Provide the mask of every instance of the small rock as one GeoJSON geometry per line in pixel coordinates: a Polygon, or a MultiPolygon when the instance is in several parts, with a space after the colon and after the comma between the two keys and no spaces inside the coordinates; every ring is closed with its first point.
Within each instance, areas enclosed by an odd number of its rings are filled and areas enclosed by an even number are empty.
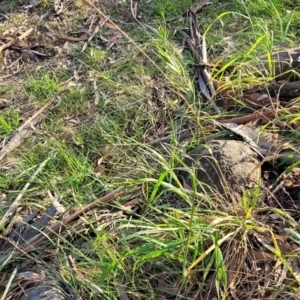
{"type": "Polygon", "coordinates": [[[65,300],[67,299],[61,289],[53,285],[48,283],[44,283],[43,285],[37,286],[34,287],[26,290],[19,300],[65,300]]]}
{"type": "Polygon", "coordinates": [[[25,280],[25,286],[21,282],[19,286],[22,286],[22,294],[19,300],[83,300],[77,294],[76,292],[72,290],[70,286],[62,281],[58,282],[45,277],[41,280],[32,280],[30,285],[28,285],[28,280],[25,280]]]}
{"type": "MultiPolygon", "coordinates": [[[[200,192],[220,194],[226,196],[241,195],[243,191],[252,188],[258,184],[258,180],[261,172],[257,155],[248,145],[241,141],[229,140],[213,140],[199,147],[190,152],[188,158],[184,160],[185,164],[190,168],[195,168],[196,175],[199,182],[197,182],[197,190],[200,192]]],[[[190,173],[184,171],[179,174],[181,175],[189,186],[193,186],[190,173]]]]}

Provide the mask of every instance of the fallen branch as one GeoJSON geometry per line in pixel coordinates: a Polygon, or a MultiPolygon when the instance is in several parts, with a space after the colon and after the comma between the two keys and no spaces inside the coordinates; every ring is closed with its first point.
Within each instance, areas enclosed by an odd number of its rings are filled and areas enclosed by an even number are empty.
{"type": "Polygon", "coordinates": [[[30,35],[33,30],[33,28],[31,28],[29,29],[21,35],[18,37],[11,40],[7,43],[0,46],[0,53],[7,49],[16,44],[25,38],[30,35]]]}
{"type": "Polygon", "coordinates": [[[202,0],[201,2],[189,9],[195,14],[200,10],[206,5],[209,4],[209,0],[202,0]]]}
{"type": "Polygon", "coordinates": [[[228,123],[234,123],[238,125],[245,124],[259,120],[264,119],[271,119],[277,116],[285,114],[291,114],[296,113],[300,111],[300,106],[295,106],[294,106],[287,108],[283,108],[276,111],[274,110],[267,110],[265,109],[259,110],[249,115],[247,115],[230,119],[219,120],[218,122],[223,124],[228,123]]]}
{"type": "Polygon", "coordinates": [[[195,58],[199,72],[198,75],[198,79],[199,87],[202,93],[208,100],[212,105],[216,112],[220,115],[221,113],[220,109],[217,106],[214,101],[214,96],[215,98],[216,93],[213,82],[211,76],[206,67],[207,63],[207,54],[205,36],[201,36],[198,30],[197,25],[197,20],[195,15],[191,10],[189,13],[189,19],[191,38],[182,30],[178,29],[177,31],[183,36],[184,40],[188,45],[195,58]],[[202,40],[202,45],[200,44],[202,40]]]}
{"type": "Polygon", "coordinates": [[[28,252],[34,250],[36,246],[40,244],[44,241],[48,239],[55,234],[63,231],[66,227],[68,225],[79,218],[79,217],[92,210],[99,206],[99,204],[105,203],[110,201],[114,199],[125,192],[123,192],[123,187],[119,187],[113,191],[96,201],[88,205],[81,210],[74,213],[68,217],[50,227],[50,228],[46,229],[26,242],[26,245],[16,248],[19,252],[15,252],[9,253],[5,255],[0,258],[0,265],[8,259],[12,255],[17,256],[17,253],[20,255],[28,252]]]}
{"type": "MultiPolygon", "coordinates": [[[[290,107],[280,109],[276,111],[263,109],[257,111],[251,114],[239,117],[228,119],[223,119],[219,120],[217,119],[215,124],[207,125],[202,127],[208,130],[212,130],[216,129],[216,124],[224,124],[233,123],[237,125],[244,125],[248,123],[263,119],[271,119],[275,117],[275,116],[279,116],[285,114],[291,114],[300,112],[300,106],[295,105],[290,107]]],[[[193,131],[200,130],[196,127],[192,127],[194,128],[184,130],[178,133],[177,134],[178,141],[185,139],[193,135],[193,131]]],[[[168,142],[173,139],[177,135],[170,135],[145,143],[149,146],[154,146],[163,142],[168,142]]]]}

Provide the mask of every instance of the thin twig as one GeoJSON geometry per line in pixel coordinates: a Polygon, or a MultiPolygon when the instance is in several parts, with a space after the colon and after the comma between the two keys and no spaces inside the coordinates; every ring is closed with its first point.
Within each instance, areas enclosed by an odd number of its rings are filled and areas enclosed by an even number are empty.
{"type": "Polygon", "coordinates": [[[63,88],[47,101],[36,113],[27,120],[26,121],[24,124],[17,129],[18,132],[22,130],[27,128],[32,125],[33,120],[34,120],[38,117],[46,110],[51,106],[56,99],[56,97],[60,95],[62,93],[68,88],[64,87],[63,88]]]}
{"type": "MultiPolygon", "coordinates": [[[[257,111],[251,114],[233,118],[227,119],[215,120],[215,124],[206,125],[202,128],[209,130],[215,130],[217,125],[232,123],[239,125],[247,124],[247,123],[256,121],[262,119],[269,119],[273,118],[277,115],[289,114],[298,113],[300,110],[300,106],[294,106],[290,107],[281,109],[276,111],[263,109],[257,111]]],[[[179,142],[180,141],[193,135],[193,133],[200,129],[196,128],[198,127],[193,127],[193,128],[181,131],[182,132],[177,133],[177,138],[179,142]]],[[[146,143],[146,145],[151,146],[164,142],[169,142],[176,135],[172,134],[146,143]]]]}
{"type": "Polygon", "coordinates": [[[10,288],[14,278],[16,276],[18,269],[18,267],[16,267],[11,275],[9,280],[2,295],[1,300],[5,300],[10,288]]]}
{"type": "Polygon", "coordinates": [[[20,246],[15,247],[18,252],[12,252],[1,257],[0,260],[0,266],[11,254],[15,257],[28,252],[35,249],[36,246],[40,244],[45,240],[48,239],[55,234],[63,231],[66,227],[68,225],[79,218],[79,217],[97,207],[101,204],[108,202],[114,199],[123,193],[123,187],[119,187],[113,191],[94,202],[88,205],[81,210],[74,213],[70,216],[62,220],[62,222],[54,224],[54,225],[40,233],[26,242],[25,246],[20,246]]]}
{"type": "Polygon", "coordinates": [[[61,231],[64,227],[77,219],[84,214],[92,210],[101,204],[112,200],[123,193],[123,187],[120,187],[98,200],[88,205],[84,208],[81,210],[74,213],[60,222],[55,224],[48,229],[47,229],[31,239],[27,242],[27,245],[24,250],[28,251],[34,246],[35,246],[43,241],[48,238],[52,236],[56,233],[61,231]]]}
{"type": "Polygon", "coordinates": [[[33,30],[33,28],[31,28],[29,29],[21,35],[18,37],[13,39],[7,43],[0,46],[0,54],[3,51],[16,44],[23,39],[30,35],[33,30]]]}
{"type": "Polygon", "coordinates": [[[137,15],[137,2],[133,2],[133,0],[130,0],[130,4],[132,17],[143,29],[147,29],[151,31],[155,36],[159,36],[157,31],[152,27],[147,24],[143,23],[142,22],[138,20],[137,15]]]}
{"type": "Polygon", "coordinates": [[[36,112],[28,119],[27,118],[26,122],[19,127],[17,129],[11,136],[9,141],[7,143],[3,143],[3,146],[0,152],[0,161],[16,148],[29,136],[30,132],[29,133],[29,128],[37,124],[38,123],[43,112],[47,110],[54,102],[55,101],[57,96],[59,95],[67,89],[68,88],[64,87],[62,89],[52,97],[36,112]]]}
{"type": "Polygon", "coordinates": [[[199,76],[199,81],[201,92],[204,86],[202,83],[202,79],[204,79],[206,85],[210,91],[210,95],[206,92],[206,88],[204,95],[211,103],[216,112],[220,115],[221,113],[220,109],[216,105],[214,101],[214,97],[216,92],[210,74],[205,66],[207,63],[207,53],[205,36],[201,36],[201,35],[197,27],[197,19],[195,14],[191,10],[189,13],[189,20],[191,36],[191,42],[193,43],[188,43],[189,46],[195,49],[191,51],[198,54],[195,57],[198,64],[198,67],[200,71],[202,76],[199,76]],[[200,45],[202,40],[202,46],[200,45]]]}
{"type": "Polygon", "coordinates": [[[16,211],[19,206],[24,194],[28,189],[31,184],[37,176],[43,169],[46,165],[50,158],[48,158],[42,162],[26,184],[25,185],[20,193],[11,205],[2,218],[0,222],[0,227],[3,227],[16,211]]]}
{"type": "Polygon", "coordinates": [[[208,72],[203,65],[203,60],[201,56],[197,50],[193,42],[193,39],[186,34],[183,30],[179,29],[176,30],[184,37],[184,39],[188,45],[194,56],[197,64],[199,66],[199,70],[198,79],[199,87],[204,96],[206,97],[211,104],[217,113],[220,115],[221,113],[220,109],[218,108],[214,102],[212,96],[211,98],[210,92],[211,91],[214,92],[215,90],[211,88],[211,86],[214,83],[210,80],[210,76],[208,72]],[[209,91],[208,87],[210,87],[209,91]]]}
{"type": "Polygon", "coordinates": [[[195,6],[189,9],[195,14],[200,10],[206,5],[209,3],[209,0],[203,0],[195,6]]]}

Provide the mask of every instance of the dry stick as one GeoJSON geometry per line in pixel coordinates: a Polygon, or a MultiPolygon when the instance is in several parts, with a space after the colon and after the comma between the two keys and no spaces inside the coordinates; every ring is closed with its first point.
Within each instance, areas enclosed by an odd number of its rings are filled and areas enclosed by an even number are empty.
{"type": "Polygon", "coordinates": [[[210,96],[209,94],[206,96],[213,106],[216,112],[220,115],[221,113],[220,109],[217,107],[213,99],[213,96],[214,98],[216,92],[212,81],[210,73],[208,71],[205,66],[207,63],[207,56],[206,41],[205,36],[202,36],[202,48],[200,43],[201,37],[200,33],[197,27],[197,20],[195,15],[191,10],[189,13],[189,20],[191,36],[191,43],[188,43],[191,49],[192,46],[194,49],[193,53],[197,53],[196,57],[195,57],[199,66],[200,71],[207,86],[210,90],[210,96]]]}
{"type": "MultiPolygon", "coordinates": [[[[276,114],[276,112],[272,111],[259,111],[252,113],[252,114],[234,118],[230,119],[220,120],[218,122],[223,124],[230,123],[234,123],[238,125],[245,124],[261,119],[267,119],[274,118],[276,114]]],[[[278,114],[280,111],[277,112],[277,113],[278,114]]]]}
{"type": "Polygon", "coordinates": [[[21,144],[23,140],[24,140],[29,136],[29,132],[28,130],[24,130],[20,132],[19,132],[16,134],[12,134],[10,138],[9,136],[9,142],[6,143],[6,137],[0,144],[0,148],[2,148],[0,151],[0,161],[7,155],[21,144]]]}
{"type": "Polygon", "coordinates": [[[209,0],[204,0],[202,1],[198,4],[193,7],[192,6],[189,10],[185,11],[181,14],[180,15],[170,19],[169,21],[168,19],[168,22],[172,22],[180,18],[181,17],[185,16],[189,11],[191,11],[195,14],[203,8],[204,6],[209,4],[209,0]]]}
{"type": "Polygon", "coordinates": [[[33,30],[33,28],[31,28],[29,29],[21,35],[18,37],[14,39],[13,39],[7,43],[0,46],[0,53],[6,49],[7,49],[16,44],[23,39],[30,35],[33,30]]]}
{"type": "Polygon", "coordinates": [[[87,39],[81,38],[77,38],[69,36],[63,36],[53,35],[55,38],[65,41],[72,43],[76,43],[79,42],[84,41],[87,39]]]}
{"type": "Polygon", "coordinates": [[[3,147],[0,152],[0,161],[6,156],[13,150],[20,145],[25,138],[28,137],[29,133],[27,130],[30,126],[35,125],[39,120],[39,116],[53,104],[56,99],[56,97],[66,90],[66,86],[64,88],[51,98],[32,116],[13,133],[12,137],[9,142],[5,145],[3,147]]]}
{"type": "MultiPolygon", "coordinates": [[[[300,107],[298,106],[292,106],[292,107],[281,109],[276,112],[275,111],[265,110],[256,111],[256,112],[249,115],[228,119],[218,120],[216,120],[216,124],[208,125],[204,126],[205,129],[209,130],[213,130],[215,129],[217,124],[219,123],[224,124],[230,123],[234,123],[238,125],[247,124],[247,123],[256,121],[260,119],[268,119],[273,118],[277,115],[285,114],[289,114],[296,113],[300,111],[300,107]]],[[[146,145],[153,146],[159,143],[163,142],[167,142],[171,140],[174,136],[175,135],[168,135],[170,136],[163,137],[146,143],[146,145]]],[[[178,139],[179,141],[192,135],[192,130],[198,130],[195,126],[194,128],[186,130],[183,131],[178,134],[178,139]]]]}
{"type": "Polygon", "coordinates": [[[30,126],[31,126],[32,121],[38,117],[39,116],[52,105],[58,95],[59,95],[67,89],[68,88],[64,87],[63,88],[48,100],[36,113],[26,121],[23,125],[19,127],[17,131],[20,131],[30,126]]]}
{"type": "MultiPolygon", "coordinates": [[[[205,97],[209,100],[211,104],[219,115],[221,114],[220,109],[217,107],[209,93],[209,92],[208,88],[206,84],[208,83],[209,85],[210,77],[206,69],[205,68],[201,68],[201,73],[199,73],[199,85],[201,90],[205,97]],[[203,80],[203,85],[202,83],[203,80]]],[[[198,65],[201,66],[202,64],[202,59],[195,47],[191,38],[185,32],[180,29],[176,30],[183,36],[194,56],[198,65]]]]}
{"type": "Polygon", "coordinates": [[[29,251],[32,247],[37,245],[43,241],[57,233],[67,225],[77,219],[84,214],[92,210],[98,206],[99,206],[99,203],[105,203],[110,201],[114,199],[123,193],[123,187],[119,187],[113,191],[96,201],[88,205],[81,210],[74,213],[70,216],[62,220],[62,222],[54,224],[54,225],[42,232],[37,235],[28,241],[27,240],[27,244],[28,245],[23,248],[21,248],[25,251],[29,251]]]}
{"type": "Polygon", "coordinates": [[[209,3],[209,0],[202,0],[200,3],[189,9],[195,14],[200,10],[206,5],[209,3]]]}
{"type": "MultiPolygon", "coordinates": [[[[211,96],[214,97],[215,97],[216,91],[212,80],[211,75],[205,67],[203,67],[203,73],[206,75],[204,75],[207,79],[207,83],[209,87],[211,92],[211,96]]],[[[202,37],[202,62],[204,66],[208,63],[207,58],[207,54],[206,39],[204,34],[202,37]]],[[[221,111],[218,108],[219,112],[221,111]]]]}
{"type": "Polygon", "coordinates": [[[249,115],[233,118],[232,119],[218,120],[217,122],[224,124],[229,123],[234,123],[238,125],[245,124],[261,119],[270,119],[283,114],[289,114],[296,113],[300,111],[300,107],[298,106],[292,106],[292,107],[280,109],[276,111],[266,110],[263,109],[259,111],[257,111],[249,115]]]}
{"type": "Polygon", "coordinates": [[[20,222],[18,222],[18,225],[13,230],[13,231],[10,236],[9,235],[10,240],[14,240],[16,237],[21,235],[21,228],[26,226],[27,225],[37,216],[39,212],[38,210],[34,210],[32,213],[20,222]]]}
{"type": "MultiPolygon", "coordinates": [[[[104,203],[112,200],[123,193],[123,187],[119,187],[110,193],[106,195],[98,200],[88,205],[80,211],[78,211],[66,218],[60,223],[55,224],[48,229],[40,233],[26,242],[26,246],[20,246],[14,248],[19,251],[19,255],[21,254],[28,253],[35,246],[36,246],[45,240],[49,238],[60,231],[64,230],[64,227],[73,221],[77,219],[82,215],[95,208],[100,204],[98,203],[104,203]]],[[[0,265],[7,260],[10,255],[17,256],[17,252],[12,252],[8,254],[0,257],[0,265]]]]}
{"type": "Polygon", "coordinates": [[[46,165],[50,158],[48,158],[42,162],[38,168],[31,177],[27,183],[26,183],[21,192],[14,201],[4,215],[0,221],[0,228],[4,226],[6,223],[11,217],[14,214],[18,207],[19,206],[24,194],[31,184],[36,177],[43,169],[46,165]]]}
{"type": "Polygon", "coordinates": [[[152,27],[147,24],[140,22],[137,18],[137,2],[134,3],[133,0],[130,0],[131,13],[132,17],[137,24],[138,24],[144,29],[149,29],[155,36],[159,36],[157,31],[152,27]]]}

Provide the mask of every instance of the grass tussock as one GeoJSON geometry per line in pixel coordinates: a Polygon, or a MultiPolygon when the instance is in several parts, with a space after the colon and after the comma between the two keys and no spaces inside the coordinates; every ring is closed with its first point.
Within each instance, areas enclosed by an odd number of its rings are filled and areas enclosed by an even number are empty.
{"type": "MultiPolygon", "coordinates": [[[[188,21],[183,13],[198,2],[189,0],[179,2],[156,0],[138,6],[139,18],[156,30],[156,34],[140,27],[128,19],[129,3],[120,3],[117,10],[109,3],[101,1],[101,9],[130,36],[134,43],[123,35],[111,24],[100,26],[83,52],[84,42],[50,44],[46,37],[47,47],[60,50],[61,55],[39,63],[38,69],[33,72],[32,63],[24,66],[25,72],[13,77],[22,87],[11,106],[0,111],[0,139],[4,140],[24,121],[64,87],[65,91],[59,95],[28,138],[2,162],[0,176],[1,198],[7,207],[18,195],[40,164],[49,157],[47,164],[24,194],[19,219],[35,209],[45,212],[52,202],[50,195],[54,196],[67,210],[68,214],[80,209],[117,187],[124,186],[126,193],[111,203],[99,204],[99,208],[84,215],[63,233],[52,236],[38,249],[30,254],[33,259],[25,266],[41,261],[40,266],[45,272],[66,282],[84,299],[242,299],[248,297],[258,299],[297,299],[300,280],[297,270],[293,265],[298,252],[286,241],[295,240],[299,245],[299,226],[296,219],[285,209],[266,205],[265,199],[273,197],[264,190],[263,181],[243,196],[240,202],[229,202],[220,196],[215,197],[196,191],[197,177],[183,162],[186,151],[209,140],[226,136],[225,129],[215,133],[203,127],[214,122],[217,116],[195,87],[194,59],[182,46],[176,27],[188,29],[188,21]],[[191,190],[185,189],[178,173],[180,169],[191,173],[193,185],[191,190]],[[197,128],[188,139],[180,140],[177,133],[190,128],[197,128]],[[287,230],[285,236],[272,222],[281,218],[287,230]],[[151,146],[150,142],[170,135],[168,143],[151,146]],[[283,282],[277,276],[284,273],[288,274],[283,282]],[[75,261],[74,267],[69,260],[69,255],[75,261]]],[[[223,88],[239,89],[268,82],[274,77],[271,69],[260,74],[253,63],[259,55],[270,56],[271,52],[280,48],[291,48],[299,43],[298,13],[292,1],[252,1],[237,0],[228,2],[212,1],[199,16],[199,29],[206,37],[209,60],[215,65],[211,68],[212,77],[223,83],[223,88]]],[[[62,15],[67,29],[66,35],[79,34],[79,27],[92,28],[91,17],[98,12],[82,4],[72,5],[72,13],[62,15]]],[[[50,6],[51,13],[39,26],[49,25],[48,32],[64,32],[63,23],[55,17],[53,4],[43,0],[36,11],[45,13],[50,6]]],[[[10,19],[18,15],[13,9],[24,9],[18,1],[14,7],[6,1],[1,9],[10,19]]],[[[239,116],[249,109],[246,104],[237,99],[240,109],[228,112],[224,111],[224,116],[239,116]]],[[[276,121],[299,121],[299,115],[281,115],[276,121]]],[[[9,91],[4,84],[0,89],[0,98],[9,91]]],[[[297,128],[290,135],[296,139],[299,135],[297,128]]]]}

